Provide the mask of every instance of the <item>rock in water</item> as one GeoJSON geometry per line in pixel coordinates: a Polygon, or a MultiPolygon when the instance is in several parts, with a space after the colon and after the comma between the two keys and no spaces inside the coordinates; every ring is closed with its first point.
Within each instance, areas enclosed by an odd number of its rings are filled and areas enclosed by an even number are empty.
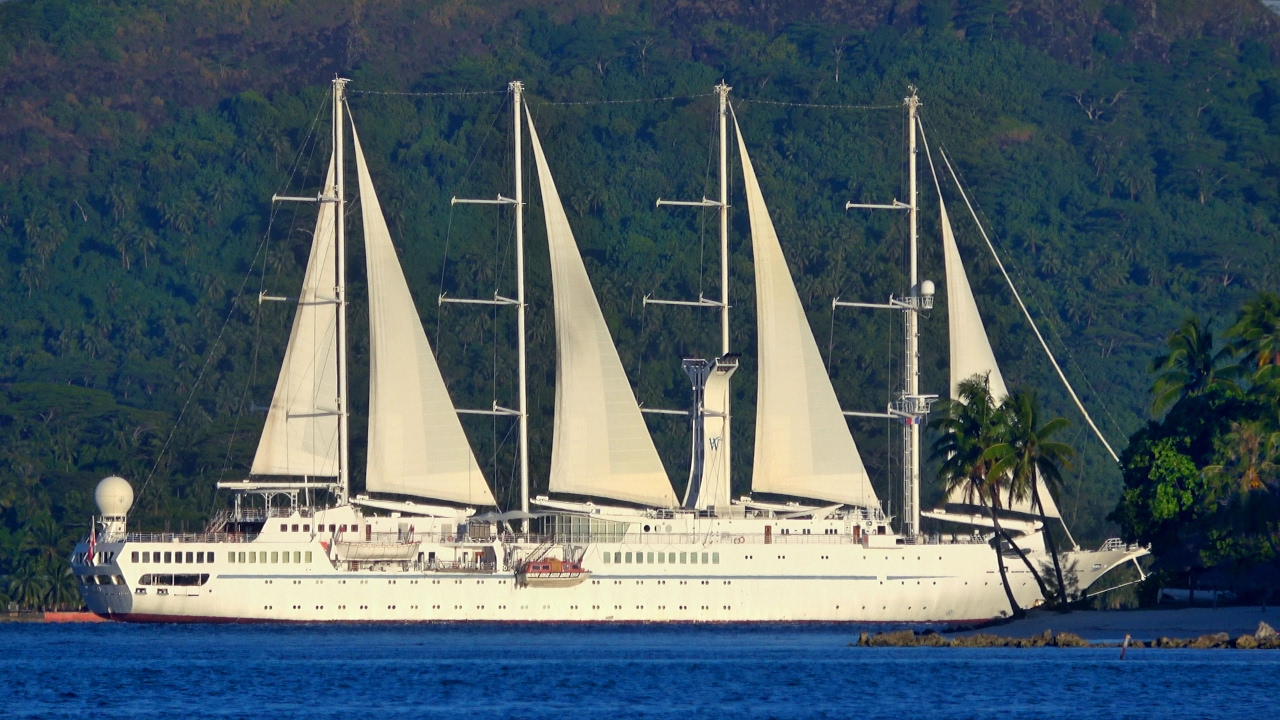
{"type": "Polygon", "coordinates": [[[1257,629],[1254,634],[1254,638],[1257,640],[1264,640],[1274,638],[1278,635],[1277,631],[1264,621],[1260,621],[1257,629]]]}
{"type": "Polygon", "coordinates": [[[1230,641],[1230,637],[1228,633],[1222,632],[1222,633],[1202,635],[1190,643],[1189,647],[1197,649],[1203,649],[1221,647],[1230,641]]]}
{"type": "Polygon", "coordinates": [[[1247,635],[1243,635],[1235,640],[1234,647],[1238,649],[1256,649],[1258,646],[1258,642],[1253,636],[1247,635]]]}
{"type": "Polygon", "coordinates": [[[904,630],[900,631],[883,633],[878,633],[870,639],[869,644],[876,647],[907,647],[916,645],[915,635],[912,630],[904,630]]]}
{"type": "Polygon", "coordinates": [[[949,640],[933,630],[929,630],[915,638],[915,645],[925,647],[945,647],[951,644],[949,640]]]}
{"type": "Polygon", "coordinates": [[[1075,634],[1066,632],[1061,632],[1054,639],[1054,646],[1059,647],[1089,647],[1089,642],[1075,634]]]}

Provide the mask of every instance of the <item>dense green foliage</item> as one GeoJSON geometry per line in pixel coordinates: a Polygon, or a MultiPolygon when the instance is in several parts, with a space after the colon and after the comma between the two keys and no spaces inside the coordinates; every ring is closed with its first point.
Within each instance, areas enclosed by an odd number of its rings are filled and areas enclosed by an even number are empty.
{"type": "MultiPolygon", "coordinates": [[[[831,298],[878,300],[905,291],[905,224],[900,215],[845,213],[844,201],[903,198],[902,98],[909,83],[920,87],[931,148],[949,152],[1041,326],[1106,433],[1117,440],[1142,424],[1147,408],[1146,358],[1183,314],[1227,312],[1251,292],[1280,283],[1280,71],[1272,61],[1275,22],[1259,15],[1239,33],[1174,2],[1150,19],[1122,3],[866,2],[843,11],[791,2],[760,12],[728,3],[717,15],[677,2],[589,12],[517,2],[471,5],[251,2],[35,0],[0,4],[0,301],[9,308],[0,324],[0,573],[56,586],[67,536],[83,532],[96,479],[120,471],[140,490],[136,525],[196,523],[221,502],[212,482],[246,472],[291,319],[286,306],[255,302],[260,290],[287,295],[300,281],[310,222],[303,209],[271,207],[272,192],[314,190],[327,149],[326,78],[339,71],[353,79],[351,105],[412,288],[458,405],[512,403],[514,321],[506,314],[436,306],[435,295],[512,294],[511,216],[489,209],[451,209],[449,197],[510,193],[509,79],[522,79],[593,280],[639,398],[649,406],[683,407],[689,398],[678,359],[716,351],[714,317],[699,310],[644,307],[643,296],[686,298],[717,292],[714,215],[653,209],[654,198],[714,196],[712,84],[725,77],[799,288],[845,407],[877,410],[889,400],[900,331],[887,315],[831,310],[831,298]],[[363,94],[460,90],[494,94],[453,96],[363,94]],[[682,99],[624,104],[555,104],[671,96],[682,99]],[[62,532],[35,539],[50,521],[62,532]]],[[[1051,413],[1076,418],[949,182],[943,184],[972,280],[1004,373],[1015,384],[1037,388],[1051,413]]],[[[554,376],[547,265],[534,184],[527,183],[534,488],[545,488],[554,376]]],[[[748,490],[754,396],[752,278],[745,212],[732,212],[734,345],[745,357],[735,385],[735,492],[748,490]]],[[[1078,536],[1099,539],[1121,486],[1120,474],[1077,421],[1063,438],[1083,451],[1058,500],[1078,536]]],[[[504,507],[515,499],[513,441],[508,423],[467,419],[473,442],[504,507]]],[[[854,431],[881,497],[897,508],[896,428],[858,420],[854,431]]],[[[365,316],[360,248],[351,257],[355,468],[361,468],[365,316]]],[[[944,299],[924,324],[925,389],[946,391],[946,313],[944,299]]],[[[660,417],[650,422],[677,489],[683,486],[688,440],[681,423],[660,417]]],[[[923,274],[941,280],[934,193],[923,201],[923,274]]]]}
{"type": "Polygon", "coordinates": [[[1152,365],[1160,373],[1155,388],[1157,403],[1173,403],[1167,415],[1133,435],[1124,458],[1125,490],[1112,516],[1129,539],[1150,545],[1166,581],[1201,581],[1245,591],[1280,588],[1280,381],[1280,295],[1265,293],[1245,305],[1227,333],[1231,341],[1220,347],[1214,344],[1212,334],[1197,318],[1190,318],[1168,339],[1169,353],[1152,365]]]}

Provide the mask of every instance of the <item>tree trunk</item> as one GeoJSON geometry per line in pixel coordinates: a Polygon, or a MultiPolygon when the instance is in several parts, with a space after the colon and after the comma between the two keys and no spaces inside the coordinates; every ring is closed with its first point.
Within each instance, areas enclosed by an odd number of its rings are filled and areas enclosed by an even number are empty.
{"type": "Polygon", "coordinates": [[[1006,531],[1000,530],[1005,539],[1018,554],[1036,581],[1040,589],[1043,598],[1047,599],[1052,596],[1039,573],[1026,555],[1015,542],[1010,534],[1006,531]]]}
{"type": "Polygon", "coordinates": [[[1025,612],[1017,603],[1010,584],[1000,547],[1000,538],[1004,533],[999,524],[997,514],[994,505],[988,506],[992,519],[995,532],[994,547],[997,557],[998,567],[1002,582],[1011,610],[1013,618],[1021,618],[1025,616],[1025,612]]]}
{"type": "Polygon", "coordinates": [[[1049,529],[1048,518],[1044,511],[1044,506],[1040,501],[1038,489],[1039,482],[1032,482],[1032,496],[1033,504],[1039,511],[1047,544],[1054,563],[1054,568],[1058,586],[1059,610],[1065,613],[1070,611],[1069,603],[1065,586],[1064,578],[1061,568],[1060,561],[1053,536],[1049,529]]]}

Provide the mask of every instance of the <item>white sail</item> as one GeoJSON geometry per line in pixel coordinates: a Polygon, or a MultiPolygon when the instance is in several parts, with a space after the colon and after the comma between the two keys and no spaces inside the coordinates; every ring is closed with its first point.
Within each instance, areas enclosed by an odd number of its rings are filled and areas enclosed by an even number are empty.
{"type": "Polygon", "coordinates": [[[950,341],[950,378],[951,396],[955,398],[960,383],[975,375],[987,376],[991,395],[999,403],[1009,394],[995,358],[965,272],[944,203],[939,198],[946,279],[948,317],[950,341]]]}
{"type": "Polygon", "coordinates": [[[788,267],[735,118],[753,243],[759,342],[759,368],[753,490],[876,508],[878,501],[834,391],[788,267]]]}
{"type": "MultiPolygon", "coordinates": [[[[996,360],[968,280],[943,200],[939,198],[946,279],[950,357],[950,374],[951,396],[956,397],[961,382],[975,375],[987,376],[991,396],[998,404],[1008,396],[1008,390],[996,360]]],[[[1037,474],[1038,492],[1047,517],[1059,517],[1059,511],[1053,498],[1047,487],[1037,474]]],[[[976,504],[975,499],[965,496],[965,490],[958,488],[948,495],[945,502],[949,504],[976,504]]],[[[1006,509],[1016,512],[1033,513],[1030,497],[1023,501],[1005,502],[1006,509]]]]}
{"type": "MultiPolygon", "coordinates": [[[[338,473],[339,438],[337,322],[335,204],[320,203],[312,244],[295,315],[281,369],[251,470],[251,474],[321,477],[336,477],[338,473]]],[[[323,191],[324,195],[333,195],[335,166],[331,156],[323,191]]]]}
{"type": "Polygon", "coordinates": [[[655,507],[675,507],[677,500],[642,416],[595,295],[540,144],[531,114],[528,115],[530,141],[537,166],[551,262],[557,350],[557,367],[554,430],[549,487],[551,491],[615,499],[655,507]]]}
{"type": "Polygon", "coordinates": [[[426,336],[377,199],[358,137],[353,125],[352,132],[356,158],[365,245],[370,319],[370,392],[366,489],[372,492],[394,493],[476,505],[496,505],[468,442],[426,336]]]}

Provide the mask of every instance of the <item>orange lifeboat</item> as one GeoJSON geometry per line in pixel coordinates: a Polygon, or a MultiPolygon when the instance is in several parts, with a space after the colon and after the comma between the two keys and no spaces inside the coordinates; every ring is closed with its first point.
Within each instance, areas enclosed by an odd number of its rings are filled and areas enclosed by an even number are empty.
{"type": "Polygon", "coordinates": [[[517,584],[524,587],[535,587],[554,588],[575,586],[585,581],[592,574],[583,568],[580,562],[555,559],[544,559],[523,563],[516,572],[517,584]]]}

